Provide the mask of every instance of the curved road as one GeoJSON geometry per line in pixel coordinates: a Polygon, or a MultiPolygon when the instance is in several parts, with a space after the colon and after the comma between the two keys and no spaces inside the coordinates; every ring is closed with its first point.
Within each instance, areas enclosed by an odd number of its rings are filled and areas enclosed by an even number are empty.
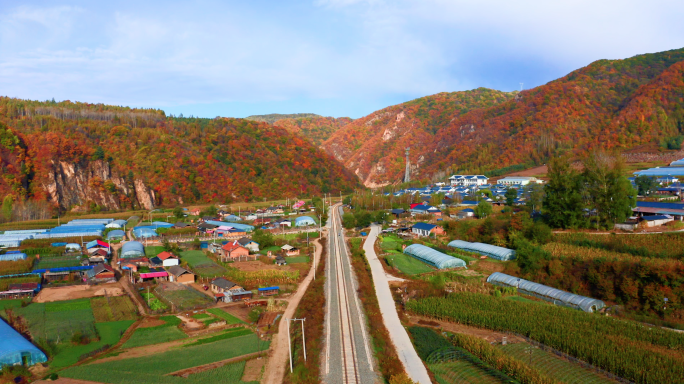
{"type": "Polygon", "coordinates": [[[363,247],[371,269],[377,298],[379,303],[384,322],[399,357],[409,377],[415,382],[422,384],[427,384],[431,383],[429,375],[425,366],[417,354],[405,328],[401,324],[391,292],[388,284],[386,275],[382,265],[375,252],[374,245],[378,234],[380,230],[379,226],[373,225],[363,247]]]}

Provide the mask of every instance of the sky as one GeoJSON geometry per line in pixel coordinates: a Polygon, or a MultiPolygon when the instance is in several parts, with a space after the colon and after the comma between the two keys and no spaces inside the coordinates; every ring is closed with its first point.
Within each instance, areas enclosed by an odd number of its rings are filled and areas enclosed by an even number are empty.
{"type": "Polygon", "coordinates": [[[506,91],[537,87],[599,59],[615,59],[684,47],[684,2],[676,0],[634,1],[630,0],[516,1],[474,0],[421,0],[197,1],[20,1],[0,0],[0,95],[35,100],[66,100],[163,109],[168,114],[205,117],[243,117],[255,114],[282,113],[315,113],[327,116],[359,118],[380,109],[426,95],[485,87],[506,91]]]}

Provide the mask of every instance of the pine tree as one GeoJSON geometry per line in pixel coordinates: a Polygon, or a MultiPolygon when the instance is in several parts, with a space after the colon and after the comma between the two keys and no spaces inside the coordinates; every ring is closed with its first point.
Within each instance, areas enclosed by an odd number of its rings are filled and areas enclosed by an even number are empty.
{"type": "Polygon", "coordinates": [[[543,213],[546,221],[551,227],[558,228],[577,228],[583,225],[584,220],[583,209],[584,207],[581,192],[580,194],[581,177],[570,165],[569,159],[565,158],[553,158],[549,164],[549,168],[548,172],[549,182],[544,186],[545,195],[543,201],[543,213]]]}

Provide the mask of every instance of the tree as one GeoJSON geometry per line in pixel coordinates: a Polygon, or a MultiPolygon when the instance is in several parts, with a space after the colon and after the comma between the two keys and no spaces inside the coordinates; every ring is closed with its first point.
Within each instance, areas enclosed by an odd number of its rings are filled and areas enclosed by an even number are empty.
{"type": "Polygon", "coordinates": [[[352,213],[344,213],[342,217],[342,223],[345,229],[351,229],[356,226],[356,222],[355,217],[352,213]]]}
{"type": "Polygon", "coordinates": [[[12,216],[14,199],[11,195],[7,195],[3,200],[2,207],[1,209],[3,218],[7,221],[11,220],[12,216]]]}
{"type": "Polygon", "coordinates": [[[176,218],[180,219],[184,217],[184,213],[183,209],[179,206],[178,206],[173,209],[173,214],[176,218]]]}
{"type": "Polygon", "coordinates": [[[480,201],[474,210],[476,215],[479,217],[477,218],[482,218],[486,217],[492,213],[493,212],[492,205],[489,203],[483,200],[484,201],[480,201]]]}
{"type": "Polygon", "coordinates": [[[584,162],[585,169],[583,174],[585,183],[585,191],[589,207],[595,211],[597,226],[610,227],[615,223],[623,221],[633,213],[631,209],[636,203],[636,192],[623,174],[623,164],[619,157],[609,155],[603,152],[594,152],[584,162]]]}
{"type": "Polygon", "coordinates": [[[514,188],[508,188],[505,193],[506,205],[512,207],[514,204],[518,194],[516,189],[514,188]]]}
{"type": "Polygon", "coordinates": [[[652,191],[656,190],[657,183],[653,177],[641,175],[635,178],[635,184],[637,188],[637,195],[644,196],[649,195],[652,191]]]}
{"type": "Polygon", "coordinates": [[[272,233],[264,231],[260,229],[255,229],[252,234],[252,240],[259,244],[260,249],[268,248],[274,245],[275,241],[272,233]]]}
{"type": "Polygon", "coordinates": [[[534,214],[535,211],[539,212],[542,210],[544,195],[544,189],[542,185],[535,183],[528,185],[528,191],[529,197],[526,204],[534,214]]]}
{"type": "Polygon", "coordinates": [[[548,173],[549,181],[544,187],[543,209],[542,211],[547,224],[554,228],[579,228],[584,222],[583,210],[584,206],[580,190],[581,176],[570,165],[569,159],[565,158],[552,158],[549,164],[548,173]]]}
{"type": "Polygon", "coordinates": [[[430,197],[430,202],[429,200],[430,205],[434,206],[438,206],[441,205],[444,198],[444,194],[442,193],[438,193],[436,194],[432,194],[430,197]]]}
{"type": "Polygon", "coordinates": [[[218,211],[218,209],[213,205],[212,205],[201,211],[200,216],[203,217],[203,216],[214,217],[217,215],[218,211]]]}
{"type": "Polygon", "coordinates": [[[103,160],[105,157],[105,153],[102,147],[101,146],[97,146],[95,151],[92,157],[93,160],[103,160]]]}

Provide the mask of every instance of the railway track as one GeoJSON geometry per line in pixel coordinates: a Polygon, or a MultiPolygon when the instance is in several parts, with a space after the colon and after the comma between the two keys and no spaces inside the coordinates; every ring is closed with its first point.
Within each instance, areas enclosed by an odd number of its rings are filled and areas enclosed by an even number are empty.
{"type": "Polygon", "coordinates": [[[376,383],[377,375],[374,370],[373,359],[370,350],[366,321],[357,296],[357,285],[351,266],[348,252],[344,239],[344,233],[342,228],[338,204],[332,207],[330,217],[330,229],[326,275],[327,279],[326,344],[323,372],[325,376],[324,382],[349,384],[368,383],[376,383]]]}

